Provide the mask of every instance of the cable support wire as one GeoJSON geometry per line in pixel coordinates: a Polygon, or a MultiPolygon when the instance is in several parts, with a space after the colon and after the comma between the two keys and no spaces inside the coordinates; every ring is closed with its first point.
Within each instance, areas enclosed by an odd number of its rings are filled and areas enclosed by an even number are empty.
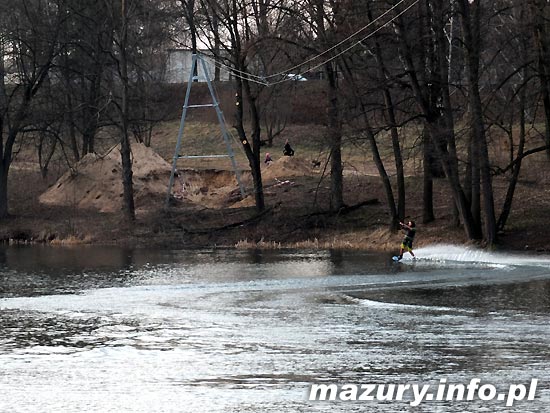
{"type": "MultiPolygon", "coordinates": [[[[277,81],[269,82],[268,79],[287,75],[296,69],[300,68],[309,63],[323,56],[347,42],[374,24],[408,0],[402,0],[376,18],[347,37],[324,51],[296,65],[274,74],[265,76],[257,75],[237,69],[221,62],[208,55],[201,55],[205,58],[211,61],[216,67],[228,70],[237,78],[266,86],[278,84],[295,80],[291,78],[285,78],[277,81]]],[[[326,64],[335,59],[369,38],[385,27],[417,4],[419,0],[415,0],[410,5],[382,25],[366,36],[329,58],[309,69],[299,73],[297,75],[302,75],[326,64]]]]}
{"type": "MultiPolygon", "coordinates": [[[[377,28],[372,32],[358,41],[351,45],[334,55],[322,62],[314,66],[303,72],[297,74],[296,76],[299,76],[316,69],[328,63],[351,50],[352,49],[374,35],[379,31],[405,13],[419,2],[419,0],[415,0],[414,2],[402,11],[381,26],[377,28]]],[[[277,81],[269,82],[268,86],[276,85],[285,82],[293,80],[288,78],[277,81]]]]}
{"type": "MultiPolygon", "coordinates": [[[[362,27],[352,34],[329,48],[318,54],[299,64],[277,73],[266,76],[255,75],[250,73],[238,70],[218,62],[226,68],[234,72],[242,74],[249,80],[253,77],[265,83],[267,79],[284,75],[302,66],[315,60],[340,46],[359,34],[384,17],[407,0],[401,0],[396,4],[369,23],[362,27]]],[[[412,4],[414,5],[419,1],[417,0],[412,4]]],[[[383,28],[387,23],[382,26],[383,28]]]]}
{"type": "MultiPolygon", "coordinates": [[[[400,1],[370,22],[339,42],[329,48],[318,54],[310,58],[299,64],[285,70],[265,77],[267,79],[275,77],[279,77],[287,74],[325,55],[335,49],[339,47],[368,28],[372,25],[376,23],[381,19],[398,7],[403,3],[410,0],[400,0],[400,1]]],[[[400,14],[384,24],[376,30],[378,30],[394,20],[394,19],[400,15],[400,14]]],[[[415,0],[412,5],[405,10],[407,10],[420,0],[415,0]]],[[[334,56],[330,59],[322,63],[324,64],[331,60],[335,58],[334,56]]],[[[352,47],[353,47],[359,43],[357,41],[352,47]]],[[[346,50],[347,52],[351,47],[346,50]]],[[[307,71],[302,73],[306,73],[307,71]]]]}
{"type": "Polygon", "coordinates": [[[263,81],[264,77],[247,72],[239,70],[233,67],[223,63],[217,60],[213,57],[205,54],[201,54],[202,57],[209,61],[216,67],[229,71],[234,77],[254,83],[259,84],[265,86],[269,86],[270,83],[264,80],[263,81]]]}

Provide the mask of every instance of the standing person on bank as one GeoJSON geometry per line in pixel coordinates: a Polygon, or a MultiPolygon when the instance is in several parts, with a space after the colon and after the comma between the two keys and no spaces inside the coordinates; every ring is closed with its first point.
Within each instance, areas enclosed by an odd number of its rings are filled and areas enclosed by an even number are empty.
{"type": "Polygon", "coordinates": [[[294,151],[291,146],[288,139],[287,139],[285,143],[283,151],[283,155],[288,156],[292,156],[294,155],[294,151]]]}

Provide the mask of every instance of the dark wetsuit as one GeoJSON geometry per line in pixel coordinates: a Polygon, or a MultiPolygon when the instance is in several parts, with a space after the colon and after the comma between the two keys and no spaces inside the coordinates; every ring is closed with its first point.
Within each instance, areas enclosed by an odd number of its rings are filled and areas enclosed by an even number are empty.
{"type": "Polygon", "coordinates": [[[416,228],[412,227],[414,228],[405,228],[406,232],[406,234],[404,238],[401,246],[404,250],[411,251],[413,242],[416,232],[416,228]]]}

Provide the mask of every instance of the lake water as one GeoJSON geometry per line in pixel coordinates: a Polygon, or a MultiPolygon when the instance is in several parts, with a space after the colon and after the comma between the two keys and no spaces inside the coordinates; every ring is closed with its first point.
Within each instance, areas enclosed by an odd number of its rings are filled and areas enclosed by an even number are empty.
{"type": "Polygon", "coordinates": [[[0,412],[292,412],[499,411],[546,412],[550,401],[550,257],[494,254],[450,246],[433,246],[416,250],[419,260],[392,264],[390,255],[334,251],[267,251],[211,250],[176,251],[126,250],[110,247],[0,247],[0,412]],[[308,401],[311,384],[406,384],[469,383],[474,377],[503,391],[513,384],[529,385],[533,378],[538,380],[535,400],[518,401],[508,408],[502,400],[428,401],[412,408],[409,401],[308,401]]]}

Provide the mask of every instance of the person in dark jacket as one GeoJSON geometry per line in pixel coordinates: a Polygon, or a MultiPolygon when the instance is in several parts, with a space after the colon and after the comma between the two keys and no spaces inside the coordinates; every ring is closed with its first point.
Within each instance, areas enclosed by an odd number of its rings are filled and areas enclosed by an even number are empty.
{"type": "Polygon", "coordinates": [[[292,156],[294,155],[294,151],[291,146],[287,138],[285,145],[284,144],[283,155],[288,156],[292,156]]]}
{"type": "Polygon", "coordinates": [[[415,256],[412,250],[414,238],[416,233],[415,222],[409,220],[407,224],[400,222],[401,229],[405,230],[405,236],[400,247],[400,253],[398,257],[400,261],[402,259],[404,252],[409,252],[414,259],[415,256]]]}

